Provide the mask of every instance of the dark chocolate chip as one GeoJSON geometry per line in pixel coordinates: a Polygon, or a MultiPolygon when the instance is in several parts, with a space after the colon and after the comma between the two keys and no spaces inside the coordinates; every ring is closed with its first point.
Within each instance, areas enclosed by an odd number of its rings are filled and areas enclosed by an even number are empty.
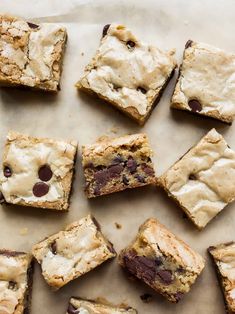
{"type": "Polygon", "coordinates": [[[184,268],[180,266],[181,267],[178,267],[176,271],[181,274],[185,273],[185,269],[184,268]]]}
{"type": "Polygon", "coordinates": [[[124,162],[124,158],[120,155],[118,155],[113,159],[112,164],[113,165],[117,165],[123,162],[124,162]]]}
{"type": "Polygon", "coordinates": [[[53,241],[50,245],[51,252],[55,255],[57,254],[57,245],[56,241],[53,241]]]}
{"type": "Polygon", "coordinates": [[[190,101],[189,99],[188,104],[191,109],[191,111],[196,112],[200,112],[202,110],[202,106],[198,100],[194,99],[191,100],[190,101]]]}
{"type": "Polygon", "coordinates": [[[135,42],[134,42],[130,40],[126,42],[126,44],[128,48],[129,49],[133,49],[135,46],[135,42]]]}
{"type": "Polygon", "coordinates": [[[197,178],[194,174],[190,174],[189,176],[189,180],[197,180],[197,178]]]}
{"type": "Polygon", "coordinates": [[[101,170],[94,173],[94,178],[96,182],[99,186],[103,186],[108,182],[109,178],[108,172],[105,168],[105,170],[101,170]]]}
{"type": "Polygon", "coordinates": [[[146,182],[144,177],[138,174],[137,175],[136,173],[135,178],[139,181],[137,182],[144,183],[146,182]]]}
{"type": "Polygon", "coordinates": [[[124,175],[123,174],[122,181],[124,184],[125,185],[129,185],[129,181],[127,177],[124,175]]]}
{"type": "Polygon", "coordinates": [[[11,168],[7,166],[5,166],[4,169],[4,176],[7,177],[11,177],[12,173],[11,168]]]}
{"type": "Polygon", "coordinates": [[[177,292],[175,295],[176,302],[180,301],[182,298],[184,294],[181,292],[177,292]]]}
{"type": "Polygon", "coordinates": [[[155,258],[156,267],[157,266],[161,266],[163,263],[162,257],[159,256],[155,258]]]}
{"type": "Polygon", "coordinates": [[[35,29],[39,28],[39,25],[29,22],[26,23],[28,24],[30,28],[35,29]]]}
{"type": "Polygon", "coordinates": [[[109,28],[111,24],[106,24],[103,28],[102,37],[105,37],[107,34],[109,28]]]}
{"type": "Polygon", "coordinates": [[[142,165],[141,163],[141,167],[144,172],[148,175],[150,176],[154,176],[154,169],[146,164],[147,163],[143,163],[142,165]]]}
{"type": "Polygon", "coordinates": [[[148,93],[147,92],[147,90],[146,89],[142,87],[138,87],[137,90],[138,91],[139,91],[144,94],[148,93]]]}
{"type": "Polygon", "coordinates": [[[47,165],[44,165],[39,168],[38,175],[40,179],[40,180],[45,181],[49,181],[52,177],[53,174],[51,169],[49,165],[45,164],[47,165]]]}
{"type": "Polygon", "coordinates": [[[79,314],[80,311],[70,303],[69,304],[67,311],[68,314],[79,314]]]}
{"type": "Polygon", "coordinates": [[[17,289],[17,283],[14,281],[9,281],[8,285],[8,289],[16,291],[17,289]]]}
{"type": "Polygon", "coordinates": [[[185,45],[185,49],[189,48],[189,46],[190,48],[193,42],[192,40],[188,40],[185,45]]]}
{"type": "Polygon", "coordinates": [[[149,303],[152,299],[153,296],[151,295],[152,294],[146,293],[140,296],[141,300],[145,303],[149,303]]]}
{"type": "Polygon", "coordinates": [[[2,192],[0,190],[0,204],[5,202],[5,200],[2,192]]]}
{"type": "Polygon", "coordinates": [[[96,186],[94,189],[94,195],[98,196],[99,194],[100,196],[101,191],[100,193],[100,189],[99,186],[96,186]]]}
{"type": "Polygon", "coordinates": [[[42,182],[37,182],[33,187],[33,194],[37,197],[41,197],[47,194],[49,190],[49,187],[46,183],[42,182]]]}
{"type": "Polygon", "coordinates": [[[114,165],[109,167],[108,169],[108,173],[110,178],[115,178],[119,176],[120,174],[124,169],[124,167],[120,164],[118,165],[114,165]]]}
{"type": "Polygon", "coordinates": [[[129,157],[126,165],[128,169],[130,172],[131,173],[132,173],[136,172],[137,166],[137,164],[135,160],[131,157],[129,157]]]}
{"type": "Polygon", "coordinates": [[[157,273],[158,276],[160,277],[161,281],[167,285],[171,284],[173,282],[172,273],[170,270],[159,270],[157,273]]]}

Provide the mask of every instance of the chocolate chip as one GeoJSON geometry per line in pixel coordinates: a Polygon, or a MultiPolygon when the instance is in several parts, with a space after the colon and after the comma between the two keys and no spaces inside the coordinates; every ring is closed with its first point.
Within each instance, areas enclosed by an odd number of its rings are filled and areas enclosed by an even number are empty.
{"type": "Polygon", "coordinates": [[[109,241],[109,246],[108,247],[111,253],[116,254],[116,252],[114,248],[112,243],[110,242],[109,241]]]}
{"type": "Polygon", "coordinates": [[[149,303],[152,299],[153,296],[151,295],[152,294],[146,293],[140,296],[141,300],[145,303],[149,303]]]}
{"type": "Polygon", "coordinates": [[[178,267],[176,271],[181,274],[185,273],[185,269],[184,268],[180,266],[181,267],[178,267]]]}
{"type": "Polygon", "coordinates": [[[5,200],[2,192],[0,190],[0,204],[5,202],[5,200]]]}
{"type": "Polygon", "coordinates": [[[53,241],[50,245],[50,249],[53,254],[56,255],[57,253],[57,245],[56,241],[53,241]]]}
{"type": "Polygon", "coordinates": [[[68,314],[79,314],[80,311],[70,303],[69,304],[67,311],[68,314]]]}
{"type": "Polygon", "coordinates": [[[113,159],[112,164],[113,165],[117,165],[123,162],[124,162],[124,158],[120,155],[118,155],[113,159]]]}
{"type": "Polygon", "coordinates": [[[129,181],[127,177],[124,175],[123,174],[122,181],[124,184],[125,185],[129,185],[129,181]]]}
{"type": "Polygon", "coordinates": [[[189,48],[189,46],[190,48],[193,42],[192,40],[188,40],[185,45],[185,49],[189,48]]]}
{"type": "Polygon", "coordinates": [[[161,266],[163,263],[162,257],[159,256],[155,258],[156,267],[157,266],[161,266]]]}
{"type": "Polygon", "coordinates": [[[4,176],[7,177],[11,177],[12,173],[11,168],[7,166],[5,166],[4,169],[4,176]]]}
{"type": "Polygon", "coordinates": [[[92,216],[92,220],[95,225],[97,229],[97,230],[101,231],[101,227],[99,223],[96,219],[96,218],[92,216]]]}
{"type": "Polygon", "coordinates": [[[140,183],[145,183],[146,182],[144,177],[138,174],[136,174],[135,177],[140,183]]]}
{"type": "Polygon", "coordinates": [[[137,90],[138,91],[139,91],[144,94],[148,93],[147,92],[147,90],[146,89],[142,87],[138,87],[137,90]]]}
{"type": "Polygon", "coordinates": [[[129,49],[133,49],[135,46],[135,42],[134,42],[130,40],[129,41],[128,40],[126,44],[128,48],[129,49]]]}
{"type": "Polygon", "coordinates": [[[194,174],[190,174],[189,176],[189,180],[197,180],[197,178],[194,174]]]}
{"type": "Polygon", "coordinates": [[[37,197],[41,197],[47,194],[49,190],[49,187],[46,183],[42,182],[37,182],[33,187],[33,194],[37,197]]]}
{"type": "Polygon", "coordinates": [[[94,195],[98,196],[99,194],[100,196],[101,191],[100,193],[100,189],[99,186],[96,186],[94,189],[94,195]]]}
{"type": "Polygon", "coordinates": [[[147,163],[143,163],[142,165],[141,163],[141,167],[144,172],[148,175],[150,176],[154,176],[154,169],[146,164],[147,163]]]}
{"type": "Polygon", "coordinates": [[[27,22],[28,26],[33,29],[35,29],[39,28],[39,25],[29,22],[27,22]]]}
{"type": "Polygon", "coordinates": [[[129,157],[126,165],[128,169],[130,172],[131,173],[132,173],[136,172],[137,166],[137,164],[135,160],[131,157],[129,157]]]}
{"type": "Polygon", "coordinates": [[[9,281],[8,285],[8,289],[16,291],[17,289],[17,283],[14,281],[9,281]]]}
{"type": "Polygon", "coordinates": [[[52,177],[53,174],[51,169],[49,165],[46,164],[46,165],[41,166],[38,171],[38,175],[40,179],[40,180],[45,181],[49,181],[52,177]]]}
{"type": "Polygon", "coordinates": [[[109,28],[111,24],[108,24],[103,27],[102,37],[105,37],[107,34],[109,28]]]}
{"type": "Polygon", "coordinates": [[[163,283],[165,283],[167,285],[171,284],[173,282],[172,273],[170,270],[159,270],[157,273],[158,277],[159,276],[163,283]]]}
{"type": "Polygon", "coordinates": [[[94,178],[97,184],[102,187],[103,186],[108,182],[109,178],[108,172],[105,168],[104,170],[101,170],[94,173],[94,178]]]}
{"type": "Polygon", "coordinates": [[[177,292],[175,295],[176,302],[180,301],[182,298],[184,294],[181,292],[177,292]]]}
{"type": "Polygon", "coordinates": [[[120,174],[124,169],[124,167],[123,166],[119,164],[120,165],[114,165],[109,167],[108,169],[108,173],[110,178],[115,178],[119,176],[120,174]]]}
{"type": "Polygon", "coordinates": [[[202,110],[202,106],[198,100],[194,99],[189,101],[188,100],[188,104],[191,109],[191,111],[196,112],[200,112],[202,110]]]}

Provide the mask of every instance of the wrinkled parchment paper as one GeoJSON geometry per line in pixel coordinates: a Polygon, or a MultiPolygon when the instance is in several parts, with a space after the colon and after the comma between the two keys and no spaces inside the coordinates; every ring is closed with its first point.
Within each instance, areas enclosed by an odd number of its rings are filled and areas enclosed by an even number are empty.
{"type": "MultiPolygon", "coordinates": [[[[206,120],[180,112],[170,112],[169,101],[172,93],[176,75],[167,88],[161,101],[154,111],[145,126],[141,128],[129,119],[97,99],[78,93],[73,84],[78,80],[84,67],[93,55],[98,45],[103,25],[112,22],[119,22],[127,25],[141,38],[164,49],[176,48],[179,64],[186,39],[192,39],[208,43],[230,51],[235,51],[234,32],[235,0],[168,0],[107,0],[39,0],[0,0],[0,12],[21,16],[31,21],[59,23],[67,27],[69,37],[64,62],[61,89],[58,96],[29,91],[13,89],[0,89],[0,144],[2,149],[6,134],[11,129],[37,136],[45,136],[55,138],[72,138],[78,140],[80,145],[94,142],[97,137],[105,135],[114,136],[142,131],[148,133],[155,154],[154,161],[158,176],[183,154],[209,130],[214,127],[222,133],[233,149],[235,149],[235,125],[228,126],[212,120],[206,120]]],[[[145,188],[119,193],[89,201],[85,197],[82,189],[83,179],[81,168],[81,158],[79,150],[73,194],[69,213],[58,213],[44,210],[14,206],[2,206],[0,210],[0,247],[28,251],[35,242],[61,229],[67,224],[91,212],[100,221],[104,232],[114,244],[117,251],[126,246],[134,237],[140,224],[148,217],[155,216],[171,230],[183,239],[206,258],[207,266],[189,294],[178,305],[170,304],[155,293],[152,302],[146,304],[141,301],[140,294],[153,292],[141,283],[128,280],[114,259],[83,277],[72,282],[57,292],[52,292],[43,279],[38,264],[35,271],[32,304],[32,314],[65,314],[68,299],[72,295],[90,298],[104,297],[115,304],[124,302],[138,309],[140,314],[189,314],[224,314],[223,302],[214,271],[206,253],[206,248],[210,245],[235,239],[235,204],[230,205],[202,231],[197,231],[190,221],[184,218],[181,210],[161,191],[154,188],[145,188]],[[115,228],[115,222],[121,224],[121,229],[115,228]]]]}

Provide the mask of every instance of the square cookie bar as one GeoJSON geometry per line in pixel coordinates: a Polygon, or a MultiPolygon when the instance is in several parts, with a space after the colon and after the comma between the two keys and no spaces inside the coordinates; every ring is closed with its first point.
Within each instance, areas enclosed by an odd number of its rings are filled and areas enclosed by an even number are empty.
{"type": "Polygon", "coordinates": [[[37,138],[28,136],[14,132],[9,132],[5,146],[3,158],[3,168],[0,182],[1,184],[1,191],[6,202],[12,204],[29,206],[59,210],[67,210],[69,206],[69,198],[71,189],[75,156],[76,156],[77,143],[74,141],[67,142],[43,138],[37,138]]]}
{"type": "Polygon", "coordinates": [[[75,279],[95,268],[107,260],[116,256],[116,253],[112,245],[103,235],[96,219],[89,215],[67,226],[65,230],[59,232],[49,237],[33,246],[32,253],[40,265],[41,263],[42,273],[47,283],[55,289],[59,289],[70,281],[75,279]]]}
{"type": "Polygon", "coordinates": [[[203,269],[205,264],[203,258],[180,239],[167,230],[165,226],[161,224],[154,218],[149,218],[144,224],[140,226],[138,234],[134,241],[125,249],[119,255],[119,264],[130,273],[144,282],[156,291],[164,296],[171,302],[176,303],[189,291],[191,286],[195,281],[203,269]]]}
{"type": "Polygon", "coordinates": [[[81,313],[88,314],[137,314],[136,310],[130,307],[118,306],[114,306],[110,304],[105,304],[98,302],[95,301],[72,297],[70,300],[66,314],[76,314],[81,313]]]}
{"type": "Polygon", "coordinates": [[[82,150],[84,174],[86,182],[85,192],[88,198],[94,197],[124,190],[130,188],[140,187],[148,184],[155,183],[155,175],[152,161],[151,160],[152,151],[151,151],[147,137],[145,134],[135,134],[112,139],[106,138],[91,145],[84,146],[82,150]]]}
{"type": "Polygon", "coordinates": [[[66,40],[67,37],[65,28],[55,24],[45,23],[38,25],[31,23],[15,17],[0,15],[0,85],[7,86],[22,86],[49,91],[55,92],[59,90],[59,85],[62,67],[62,62],[66,40]]]}
{"type": "Polygon", "coordinates": [[[231,243],[220,244],[216,246],[211,246],[208,250],[213,260],[216,267],[218,277],[224,297],[226,309],[228,314],[235,313],[235,242],[229,242],[231,243]]]}
{"type": "Polygon", "coordinates": [[[31,295],[33,276],[33,268],[32,255],[21,252],[18,252],[6,250],[0,250],[0,314],[20,314],[29,313],[31,302],[31,295]]]}
{"type": "Polygon", "coordinates": [[[193,223],[200,229],[206,226],[209,221],[213,218],[229,203],[235,199],[235,153],[227,144],[223,137],[213,128],[200,140],[198,144],[193,147],[158,179],[158,183],[163,187],[171,198],[175,200],[184,211],[193,223]]]}
{"type": "Polygon", "coordinates": [[[84,75],[76,85],[78,89],[83,90],[89,93],[94,93],[132,118],[140,124],[144,124],[153,109],[159,100],[164,89],[173,75],[176,64],[174,57],[174,51],[164,52],[156,47],[142,42],[135,37],[129,29],[122,25],[111,24],[104,27],[103,34],[99,48],[94,57],[85,69],[84,75]]]}
{"type": "Polygon", "coordinates": [[[231,124],[235,116],[235,94],[234,90],[235,80],[235,54],[229,53],[206,44],[188,41],[185,48],[183,62],[180,68],[179,76],[172,99],[171,107],[177,109],[184,110],[201,115],[217,119],[227,123],[231,124]]]}

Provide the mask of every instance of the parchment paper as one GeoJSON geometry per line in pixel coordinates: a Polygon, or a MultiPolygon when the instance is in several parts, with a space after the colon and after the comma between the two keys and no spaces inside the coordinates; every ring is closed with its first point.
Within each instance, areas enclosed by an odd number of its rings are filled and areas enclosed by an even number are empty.
{"type": "MultiPolygon", "coordinates": [[[[230,51],[235,51],[234,30],[235,1],[190,0],[144,0],[95,0],[49,0],[0,0],[0,10],[4,13],[18,15],[35,22],[51,22],[60,23],[67,27],[69,37],[64,62],[61,90],[57,96],[29,91],[13,89],[0,89],[0,144],[2,149],[8,129],[13,129],[27,134],[57,138],[73,138],[79,141],[80,145],[94,142],[97,137],[105,135],[116,136],[128,133],[145,132],[149,135],[154,153],[155,166],[158,176],[183,154],[209,130],[214,127],[223,134],[231,147],[235,150],[235,125],[228,126],[212,120],[206,120],[180,112],[170,112],[169,103],[176,77],[172,80],[159,104],[153,112],[143,129],[115,110],[96,99],[76,92],[74,85],[81,75],[84,67],[93,55],[98,46],[102,28],[106,23],[115,22],[126,24],[141,38],[164,49],[176,48],[179,64],[186,39],[192,39],[208,43],[230,51]]],[[[32,314],[52,314],[65,313],[68,299],[72,295],[90,298],[104,297],[115,304],[123,302],[138,309],[140,314],[152,313],[198,314],[224,314],[223,302],[214,271],[206,253],[207,246],[235,239],[235,204],[229,206],[202,231],[197,231],[191,222],[184,218],[181,210],[161,191],[154,188],[144,188],[120,193],[87,201],[82,189],[83,181],[81,166],[81,157],[79,152],[73,193],[69,213],[58,213],[44,210],[14,206],[3,206],[0,210],[0,247],[28,251],[34,243],[51,234],[60,230],[67,224],[91,212],[101,224],[104,232],[114,244],[117,251],[126,246],[134,237],[140,224],[148,217],[154,216],[206,258],[207,265],[202,275],[190,291],[178,305],[170,304],[160,296],[155,294],[151,303],[145,304],[140,299],[141,294],[153,291],[141,283],[128,280],[114,259],[83,277],[72,282],[57,292],[52,292],[40,274],[40,269],[37,264],[34,280],[32,307],[32,314]],[[121,229],[115,228],[115,221],[122,225],[121,229]],[[25,232],[24,228],[29,228],[26,235],[20,234],[25,232]]]]}

